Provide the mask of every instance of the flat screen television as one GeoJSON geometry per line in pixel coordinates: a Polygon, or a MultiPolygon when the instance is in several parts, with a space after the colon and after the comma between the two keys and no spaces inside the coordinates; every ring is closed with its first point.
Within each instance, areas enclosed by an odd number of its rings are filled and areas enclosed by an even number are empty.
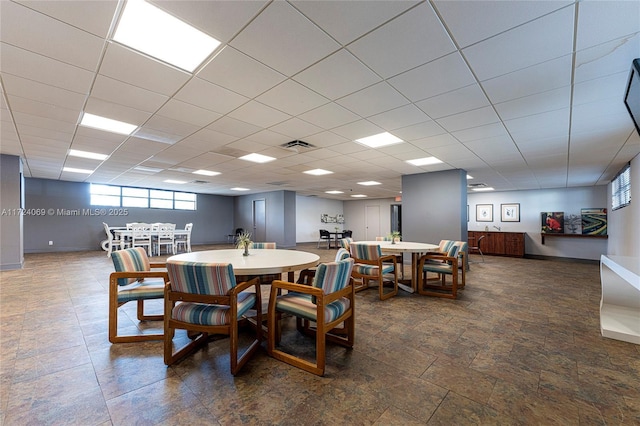
{"type": "Polygon", "coordinates": [[[638,58],[633,60],[624,99],[624,102],[638,132],[640,135],[640,58],[638,58]]]}

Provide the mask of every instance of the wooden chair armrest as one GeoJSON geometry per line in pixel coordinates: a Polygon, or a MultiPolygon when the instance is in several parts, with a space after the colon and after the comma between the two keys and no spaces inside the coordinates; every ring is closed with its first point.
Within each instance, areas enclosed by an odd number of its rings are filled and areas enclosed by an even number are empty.
{"type": "Polygon", "coordinates": [[[110,279],[127,278],[163,278],[167,283],[169,280],[167,271],[124,271],[122,272],[112,272],[110,275],[110,279]]]}
{"type": "Polygon", "coordinates": [[[271,285],[271,297],[275,297],[278,289],[282,289],[294,292],[319,296],[323,295],[322,289],[308,285],[300,284],[293,283],[279,280],[274,280],[271,285]]]}
{"type": "Polygon", "coordinates": [[[166,268],[166,263],[162,262],[154,262],[150,263],[150,268],[166,268]]]}
{"type": "Polygon", "coordinates": [[[395,254],[391,254],[393,255],[385,255],[380,257],[379,260],[381,262],[387,261],[387,260],[396,262],[397,260],[397,258],[395,254]]]}
{"type": "Polygon", "coordinates": [[[259,277],[255,277],[251,279],[250,280],[239,283],[231,290],[232,294],[234,291],[236,294],[247,289],[252,286],[256,286],[256,291],[260,292],[259,281],[259,277]]]}

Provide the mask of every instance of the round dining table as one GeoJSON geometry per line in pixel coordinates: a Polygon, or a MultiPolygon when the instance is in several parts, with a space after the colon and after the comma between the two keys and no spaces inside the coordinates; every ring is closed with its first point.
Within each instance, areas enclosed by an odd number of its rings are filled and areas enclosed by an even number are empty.
{"type": "Polygon", "coordinates": [[[243,249],[224,249],[220,250],[210,250],[185,253],[172,256],[167,259],[167,264],[176,261],[181,261],[215,263],[230,263],[236,275],[260,275],[289,273],[288,280],[293,282],[293,275],[294,271],[300,270],[316,266],[319,262],[320,257],[316,254],[302,251],[281,249],[249,249],[249,256],[243,256],[243,249]]]}
{"type": "Polygon", "coordinates": [[[438,251],[439,245],[427,243],[401,241],[393,243],[390,241],[357,241],[357,243],[371,244],[380,246],[382,253],[387,254],[394,254],[411,253],[412,255],[410,287],[403,283],[399,283],[400,288],[408,292],[413,293],[417,291],[418,281],[421,271],[418,271],[418,261],[421,254],[438,251]]]}

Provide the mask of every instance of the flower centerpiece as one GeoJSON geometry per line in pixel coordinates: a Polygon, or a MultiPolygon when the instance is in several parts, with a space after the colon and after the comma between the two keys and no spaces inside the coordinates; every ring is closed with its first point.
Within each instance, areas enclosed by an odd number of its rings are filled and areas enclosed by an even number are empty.
{"type": "Polygon", "coordinates": [[[251,238],[251,233],[245,231],[238,235],[236,242],[237,248],[244,249],[243,255],[248,257],[249,253],[249,247],[250,247],[252,243],[251,238]]]}
{"type": "Polygon", "coordinates": [[[401,239],[401,235],[399,231],[394,231],[389,234],[389,238],[390,238],[392,244],[396,244],[395,243],[400,241],[401,239]]]}

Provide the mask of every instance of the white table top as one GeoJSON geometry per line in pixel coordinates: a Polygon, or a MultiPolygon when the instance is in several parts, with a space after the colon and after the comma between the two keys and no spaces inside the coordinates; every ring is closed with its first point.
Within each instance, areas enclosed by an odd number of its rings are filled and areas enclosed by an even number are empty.
{"type": "Polygon", "coordinates": [[[393,253],[411,252],[414,253],[426,252],[435,251],[439,248],[439,245],[432,244],[428,243],[424,243],[401,241],[394,244],[390,241],[355,241],[355,243],[360,243],[376,245],[380,245],[382,252],[393,253]]]}
{"type": "Polygon", "coordinates": [[[249,256],[243,256],[243,249],[226,249],[224,250],[210,250],[179,254],[168,258],[167,263],[174,261],[182,261],[216,263],[231,263],[235,274],[240,275],[251,275],[274,274],[299,270],[315,266],[319,263],[319,256],[315,254],[303,251],[279,249],[249,249],[249,256]]]}

